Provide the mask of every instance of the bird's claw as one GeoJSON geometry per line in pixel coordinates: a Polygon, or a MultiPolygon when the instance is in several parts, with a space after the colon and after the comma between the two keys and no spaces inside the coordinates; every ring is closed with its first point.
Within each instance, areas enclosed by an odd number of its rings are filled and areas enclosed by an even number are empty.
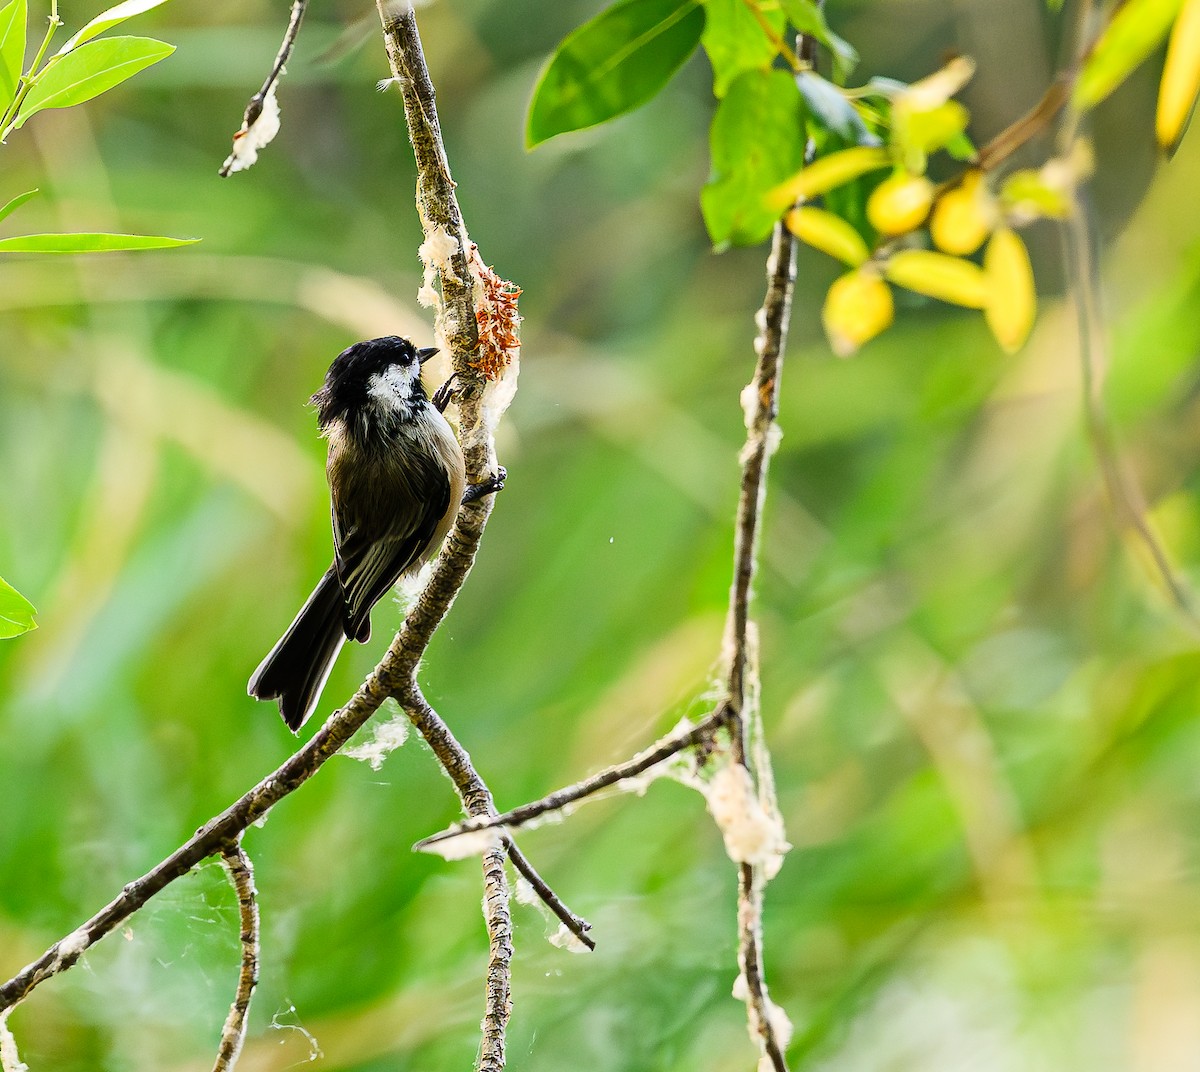
{"type": "Polygon", "coordinates": [[[506,469],[502,466],[498,466],[496,474],[479,483],[468,485],[462,499],[464,505],[475,501],[487,495],[496,493],[504,488],[507,475],[506,469]]]}

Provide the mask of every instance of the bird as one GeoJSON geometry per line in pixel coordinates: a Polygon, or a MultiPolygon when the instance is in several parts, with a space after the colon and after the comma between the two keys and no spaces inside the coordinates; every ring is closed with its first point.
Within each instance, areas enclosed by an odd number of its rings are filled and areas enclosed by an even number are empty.
{"type": "MultiPolygon", "coordinates": [[[[248,694],[260,700],[277,700],[284,723],[297,733],[314,710],[335,661],[346,639],[365,643],[371,635],[370,610],[403,576],[413,573],[438,550],[464,499],[465,469],[461,448],[443,413],[453,377],[430,399],[421,381],[421,366],[439,351],[434,347],[417,349],[406,337],[386,336],[353,344],[333,359],[320,389],[311,397],[320,431],[328,441],[327,476],[330,489],[334,560],[292,622],[249,679],[248,694]]],[[[503,487],[503,471],[484,491],[503,487]]]]}

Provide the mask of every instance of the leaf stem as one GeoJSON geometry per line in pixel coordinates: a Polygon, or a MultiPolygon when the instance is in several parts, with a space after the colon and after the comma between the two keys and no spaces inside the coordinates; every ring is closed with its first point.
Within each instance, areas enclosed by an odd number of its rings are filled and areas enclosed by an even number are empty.
{"type": "Polygon", "coordinates": [[[805,69],[806,65],[789,46],[782,36],[776,32],[761,10],[758,0],[742,0],[759,24],[764,33],[772,45],[794,72],[798,72],[805,69]]]}
{"type": "Polygon", "coordinates": [[[57,28],[64,25],[57,12],[57,0],[53,0],[46,33],[39,49],[27,72],[19,79],[17,92],[12,102],[0,118],[0,144],[4,141],[13,128],[20,109],[29,91],[36,83],[42,72],[38,70],[57,28]]]}

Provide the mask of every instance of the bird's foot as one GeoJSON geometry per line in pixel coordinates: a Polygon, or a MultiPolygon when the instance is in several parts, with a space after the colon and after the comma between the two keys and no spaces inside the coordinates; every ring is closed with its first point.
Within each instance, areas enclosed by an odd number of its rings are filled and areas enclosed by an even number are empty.
{"type": "Polygon", "coordinates": [[[496,474],[479,483],[468,485],[464,493],[462,501],[464,505],[475,501],[487,495],[496,493],[504,488],[507,475],[506,468],[499,466],[496,474]]]}

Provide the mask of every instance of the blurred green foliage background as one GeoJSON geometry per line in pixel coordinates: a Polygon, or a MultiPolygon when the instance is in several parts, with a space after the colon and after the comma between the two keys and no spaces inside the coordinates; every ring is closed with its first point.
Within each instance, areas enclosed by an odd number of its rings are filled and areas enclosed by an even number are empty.
{"type": "MultiPolygon", "coordinates": [[[[766,960],[773,996],[796,1022],[793,1068],[836,1070],[1185,1070],[1200,1060],[1200,664],[1195,635],[1113,515],[1082,423],[1080,360],[1052,227],[1031,232],[1044,306],[1031,343],[1015,359],[1001,356],[977,316],[914,300],[893,329],[850,362],[832,358],[819,331],[819,301],[839,266],[803,250],[758,589],[765,715],[793,851],[767,895],[766,960]]],[[[428,317],[415,306],[420,235],[399,98],[374,87],[389,72],[373,24],[360,51],[319,59],[369,4],[314,3],[282,89],[283,132],[248,175],[216,177],[245,103],[267,71],[287,17],[285,3],[177,0],[129,27],[178,44],[175,56],[88,106],[38,116],[0,151],[0,198],[43,189],[4,230],[111,229],[203,237],[201,246],[162,254],[0,260],[0,572],[39,605],[40,630],[0,647],[0,973],[6,978],[102,905],[295,747],[273,709],[245,697],[245,680],[329,561],[323,446],[304,402],[334,354],[357,338],[399,331],[429,342],[428,317]]],[[[525,155],[523,108],[544,56],[597,3],[466,0],[423,8],[419,15],[463,212],[486,261],[524,288],[524,377],[500,447],[509,475],[475,572],[430,652],[422,682],[506,807],[632,754],[684,715],[704,712],[729,580],[743,385],[749,377],[765,250],[710,255],[695,198],[707,174],[708,72],[698,60],[643,112],[525,155]]],[[[264,917],[263,971],[242,1068],[421,1069],[466,1068],[477,1044],[485,949],[476,866],[410,854],[409,845],[457,817],[452,789],[413,740],[378,771],[340,757],[248,835],[264,917]]],[[[735,970],[734,875],[698,795],[662,781],[640,798],[609,798],[521,841],[561,896],[595,924],[596,953],[577,957],[545,942],[552,925],[519,905],[510,1064],[517,1069],[721,1070],[753,1067],[742,1006],[729,997],[735,970]]],[[[1114,350],[1105,394],[1126,463],[1144,487],[1150,518],[1186,583],[1200,558],[1198,137],[1158,169],[1150,145],[1157,58],[1097,113],[1098,174],[1091,187],[1114,350]]],[[[12,1015],[23,1058],[36,1070],[182,1070],[209,1068],[237,973],[237,907],[213,863],[181,881],[12,1015]]],[[[980,143],[1036,100],[1053,71],[1064,24],[1038,1],[830,0],[830,21],[864,56],[857,76],[920,77],[953,48],[976,56],[980,71],[965,95],[980,143]]],[[[348,695],[384,648],[400,611],[383,603],[371,645],[344,652],[320,712],[348,695]]],[[[63,0],[68,31],[98,6],[63,0]]]]}

